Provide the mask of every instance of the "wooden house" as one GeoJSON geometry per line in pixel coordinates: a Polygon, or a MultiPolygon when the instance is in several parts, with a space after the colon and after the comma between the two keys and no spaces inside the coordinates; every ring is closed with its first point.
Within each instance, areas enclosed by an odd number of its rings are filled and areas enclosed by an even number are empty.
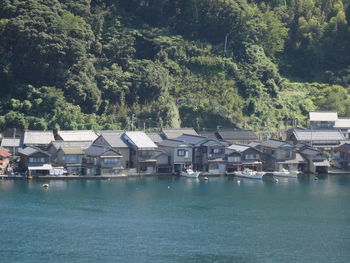
{"type": "Polygon", "coordinates": [[[22,170],[27,172],[28,174],[33,176],[42,175],[49,175],[51,170],[53,169],[53,168],[50,162],[50,154],[47,152],[37,147],[33,146],[29,146],[29,147],[19,149],[18,153],[20,157],[20,161],[19,166],[22,170]]]}
{"type": "Polygon", "coordinates": [[[5,149],[4,148],[0,148],[0,174],[5,174],[6,171],[10,162],[11,153],[5,149]]]}
{"type": "Polygon", "coordinates": [[[57,152],[56,164],[60,166],[63,166],[69,175],[70,174],[81,175],[83,170],[83,161],[84,153],[82,147],[62,146],[57,152]]]}
{"type": "Polygon", "coordinates": [[[258,140],[258,136],[255,132],[251,130],[233,129],[227,128],[223,128],[225,129],[218,129],[215,133],[215,135],[218,140],[227,142],[232,144],[236,143],[241,144],[248,144],[252,142],[254,142],[258,140]]]}
{"type": "Polygon", "coordinates": [[[237,171],[242,171],[247,168],[257,171],[262,171],[263,165],[264,153],[257,149],[248,145],[240,144],[233,144],[226,148],[227,171],[229,173],[237,171]]]}

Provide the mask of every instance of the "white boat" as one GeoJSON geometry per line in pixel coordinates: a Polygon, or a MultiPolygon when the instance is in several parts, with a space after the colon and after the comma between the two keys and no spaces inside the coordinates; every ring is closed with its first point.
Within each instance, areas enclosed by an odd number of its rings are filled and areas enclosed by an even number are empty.
{"type": "Polygon", "coordinates": [[[185,177],[198,178],[200,174],[200,172],[196,172],[191,169],[186,169],[185,171],[181,171],[180,175],[185,177]]]}
{"type": "Polygon", "coordinates": [[[279,170],[281,171],[273,172],[273,174],[274,176],[279,177],[296,178],[298,177],[299,172],[297,171],[288,171],[288,170],[283,168],[283,169],[279,170]]]}
{"type": "Polygon", "coordinates": [[[260,172],[254,171],[250,169],[247,168],[242,171],[238,171],[234,173],[235,176],[244,178],[257,179],[262,179],[265,173],[266,172],[260,172]]]}

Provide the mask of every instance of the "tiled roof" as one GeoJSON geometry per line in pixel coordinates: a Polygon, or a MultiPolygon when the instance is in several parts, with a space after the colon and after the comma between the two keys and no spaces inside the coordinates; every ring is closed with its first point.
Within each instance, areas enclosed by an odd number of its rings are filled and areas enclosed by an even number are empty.
{"type": "Polygon", "coordinates": [[[60,130],[62,131],[57,131],[57,135],[64,141],[93,141],[98,137],[94,131],[90,130],[60,130]]]}
{"type": "Polygon", "coordinates": [[[162,133],[165,135],[166,139],[174,139],[184,134],[194,135],[198,135],[198,133],[192,128],[169,128],[167,129],[162,129],[162,133]]]}
{"type": "Polygon", "coordinates": [[[122,157],[122,156],[119,152],[115,150],[110,147],[103,146],[97,145],[91,145],[90,147],[83,151],[87,154],[85,155],[94,156],[102,156],[106,154],[106,153],[111,154],[116,157],[122,157]]]}
{"type": "Polygon", "coordinates": [[[44,154],[48,156],[49,156],[51,155],[47,152],[40,149],[36,147],[28,146],[30,147],[21,148],[18,150],[18,154],[19,153],[23,155],[29,156],[35,153],[39,152],[44,154]]]}
{"type": "Polygon", "coordinates": [[[282,147],[288,147],[293,148],[293,146],[288,143],[284,141],[273,139],[269,139],[269,140],[261,142],[259,145],[263,147],[267,147],[276,149],[282,147]]]}
{"type": "Polygon", "coordinates": [[[96,134],[99,136],[103,134],[110,133],[122,133],[125,131],[123,130],[98,130],[97,129],[96,134]]]}
{"type": "Polygon", "coordinates": [[[309,120],[312,121],[336,121],[338,119],[338,115],[337,112],[323,111],[312,111],[310,112],[309,113],[309,120]]]}
{"type": "Polygon", "coordinates": [[[345,143],[341,145],[335,149],[335,150],[339,152],[350,153],[350,145],[349,143],[345,143]]]}
{"type": "Polygon", "coordinates": [[[228,141],[239,141],[243,140],[252,141],[259,139],[258,138],[255,132],[250,130],[246,130],[230,129],[219,129],[217,132],[218,136],[219,134],[220,139],[228,141]]]}
{"type": "Polygon", "coordinates": [[[137,147],[141,149],[144,148],[157,148],[157,146],[144,132],[140,131],[129,131],[131,132],[126,132],[123,134],[127,137],[126,139],[137,147]]]}
{"type": "Polygon", "coordinates": [[[182,145],[185,147],[187,147],[190,145],[185,144],[183,141],[171,139],[167,139],[162,141],[156,144],[159,146],[170,147],[178,147],[182,145]]]}
{"type": "Polygon", "coordinates": [[[83,150],[79,147],[61,147],[61,151],[62,150],[64,154],[75,154],[80,155],[84,154],[83,150]]]}
{"type": "Polygon", "coordinates": [[[163,140],[159,133],[146,133],[147,136],[155,143],[161,142],[163,140]]]}
{"type": "Polygon", "coordinates": [[[26,145],[47,145],[54,141],[54,136],[52,131],[25,131],[24,136],[23,144],[26,145]]]}
{"type": "Polygon", "coordinates": [[[0,156],[5,158],[11,156],[11,153],[10,153],[4,149],[0,149],[0,156]]]}
{"type": "Polygon", "coordinates": [[[216,131],[202,131],[197,133],[200,134],[198,135],[205,137],[207,137],[209,139],[216,139],[215,132],[216,131]]]}
{"type": "Polygon", "coordinates": [[[344,136],[340,131],[336,130],[294,130],[294,132],[293,133],[298,141],[342,141],[347,139],[344,136]]]}
{"type": "Polygon", "coordinates": [[[1,142],[1,146],[4,147],[20,147],[21,145],[21,140],[18,138],[3,138],[1,142]]]}
{"type": "Polygon", "coordinates": [[[116,148],[128,148],[128,146],[122,139],[122,132],[107,132],[109,133],[104,133],[101,135],[107,142],[111,147],[116,148]]]}
{"type": "Polygon", "coordinates": [[[196,145],[204,142],[208,139],[207,138],[202,136],[196,135],[186,134],[184,134],[174,139],[193,145],[196,145]]]}
{"type": "Polygon", "coordinates": [[[248,145],[238,144],[233,144],[230,146],[226,148],[232,150],[239,152],[242,152],[250,148],[253,148],[248,145]]]}
{"type": "Polygon", "coordinates": [[[202,144],[204,146],[210,147],[215,146],[227,146],[227,144],[226,143],[211,139],[202,144]]]}
{"type": "Polygon", "coordinates": [[[50,143],[57,149],[55,150],[57,150],[62,147],[78,147],[84,150],[84,149],[88,148],[91,144],[91,141],[54,141],[50,143]]]}

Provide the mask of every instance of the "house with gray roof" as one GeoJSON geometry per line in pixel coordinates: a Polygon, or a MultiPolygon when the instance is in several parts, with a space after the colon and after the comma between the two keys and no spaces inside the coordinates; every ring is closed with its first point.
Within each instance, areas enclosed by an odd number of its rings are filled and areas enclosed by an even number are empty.
{"type": "Polygon", "coordinates": [[[64,141],[60,140],[62,141],[53,141],[49,144],[48,148],[47,152],[48,151],[51,157],[51,162],[55,162],[57,157],[57,153],[60,148],[63,147],[77,147],[81,149],[81,150],[85,150],[87,148],[92,144],[91,141],[64,141]]]}
{"type": "Polygon", "coordinates": [[[293,129],[287,138],[287,140],[295,144],[303,143],[315,148],[319,149],[323,151],[330,151],[334,148],[339,146],[342,142],[346,141],[346,139],[341,131],[333,129],[331,130],[321,129],[317,130],[309,129],[293,129]]]}
{"type": "Polygon", "coordinates": [[[146,132],[146,135],[155,143],[161,142],[163,139],[161,135],[159,134],[161,133],[153,132],[146,132]]]}
{"type": "Polygon", "coordinates": [[[109,147],[98,145],[93,144],[88,149],[84,150],[85,156],[83,163],[83,171],[84,175],[91,176],[95,176],[106,175],[111,176],[116,175],[123,175],[124,169],[122,161],[121,161],[123,156],[117,151],[109,147]]]}
{"type": "Polygon", "coordinates": [[[299,148],[299,152],[307,161],[307,167],[306,171],[310,173],[320,173],[324,174],[329,172],[328,171],[330,164],[326,156],[319,150],[308,146],[305,146],[300,149],[299,148]]]}
{"type": "Polygon", "coordinates": [[[69,175],[70,174],[81,175],[83,171],[83,162],[84,152],[82,148],[77,146],[61,146],[59,150],[57,152],[56,164],[60,166],[63,166],[69,175]]]}
{"type": "Polygon", "coordinates": [[[55,137],[56,140],[69,141],[93,141],[99,136],[92,130],[61,130],[56,132],[55,137]]]}
{"type": "Polygon", "coordinates": [[[130,150],[131,148],[129,146],[122,138],[124,132],[118,131],[113,131],[115,132],[109,131],[111,132],[103,132],[93,143],[93,145],[97,145],[109,147],[119,152],[123,156],[121,160],[122,163],[124,168],[130,168],[130,150]]]}
{"type": "Polygon", "coordinates": [[[338,119],[338,115],[337,112],[331,111],[310,111],[309,113],[309,117],[310,127],[314,129],[330,129],[334,127],[335,123],[338,119]]]}
{"type": "Polygon", "coordinates": [[[172,167],[171,172],[175,174],[179,174],[179,173],[187,168],[191,168],[193,165],[193,148],[191,145],[179,140],[171,139],[165,139],[157,144],[159,149],[167,153],[168,154],[170,159],[169,162],[171,166],[172,167]]]}
{"type": "Polygon", "coordinates": [[[266,154],[268,154],[268,158],[267,158],[263,168],[266,171],[279,171],[283,169],[286,169],[290,171],[295,171],[304,170],[307,162],[300,153],[298,153],[295,146],[287,142],[275,139],[271,139],[264,141],[255,146],[258,149],[266,154]]]}
{"type": "Polygon", "coordinates": [[[24,148],[20,148],[18,151],[20,158],[19,167],[24,171],[28,171],[29,175],[34,176],[49,175],[52,168],[50,161],[50,154],[47,152],[37,147],[33,146],[29,146],[24,148]]]}
{"type": "Polygon", "coordinates": [[[192,128],[163,128],[161,132],[161,134],[164,138],[165,139],[174,139],[184,134],[194,135],[198,135],[198,133],[192,128]]]}
{"type": "Polygon", "coordinates": [[[250,130],[235,129],[223,128],[224,129],[220,129],[215,132],[215,135],[218,140],[225,141],[233,144],[234,143],[248,144],[252,142],[254,142],[258,140],[258,136],[257,135],[254,131],[250,130]]]}
{"type": "Polygon", "coordinates": [[[207,142],[201,143],[201,145],[200,150],[202,159],[201,162],[202,170],[204,175],[224,175],[226,172],[227,167],[226,152],[226,148],[228,145],[227,143],[213,139],[209,139],[205,141],[207,142]]]}
{"type": "Polygon", "coordinates": [[[255,148],[249,145],[241,144],[233,144],[226,148],[227,171],[228,174],[233,173],[236,171],[242,171],[247,168],[258,171],[262,171],[263,167],[263,162],[266,158],[266,154],[255,148]]]}
{"type": "Polygon", "coordinates": [[[54,135],[52,131],[38,131],[26,130],[24,133],[23,142],[23,146],[27,147],[28,146],[34,146],[39,147],[43,149],[47,149],[47,148],[51,142],[55,140],[54,137],[54,135]]]}
{"type": "Polygon", "coordinates": [[[147,136],[145,132],[139,131],[127,131],[122,134],[122,140],[128,145],[130,149],[130,153],[129,166],[130,168],[134,168],[138,174],[155,174],[156,170],[156,164],[157,160],[155,157],[157,148],[158,148],[156,144],[147,136]]]}
{"type": "Polygon", "coordinates": [[[1,147],[2,147],[9,151],[14,155],[17,155],[18,151],[18,149],[22,147],[22,139],[20,138],[12,138],[4,137],[1,142],[1,147]]]}

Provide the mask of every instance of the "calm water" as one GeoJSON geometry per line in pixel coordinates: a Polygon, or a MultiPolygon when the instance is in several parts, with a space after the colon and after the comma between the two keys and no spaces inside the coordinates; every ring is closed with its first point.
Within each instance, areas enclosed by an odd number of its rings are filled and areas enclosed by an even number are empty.
{"type": "Polygon", "coordinates": [[[262,182],[244,179],[218,178],[211,178],[208,182],[194,179],[174,178],[156,178],[100,181],[51,181],[49,190],[42,188],[42,182],[8,181],[0,181],[0,262],[173,262],[346,262],[350,262],[350,176],[341,176],[325,176],[316,181],[313,177],[262,182]]]}

